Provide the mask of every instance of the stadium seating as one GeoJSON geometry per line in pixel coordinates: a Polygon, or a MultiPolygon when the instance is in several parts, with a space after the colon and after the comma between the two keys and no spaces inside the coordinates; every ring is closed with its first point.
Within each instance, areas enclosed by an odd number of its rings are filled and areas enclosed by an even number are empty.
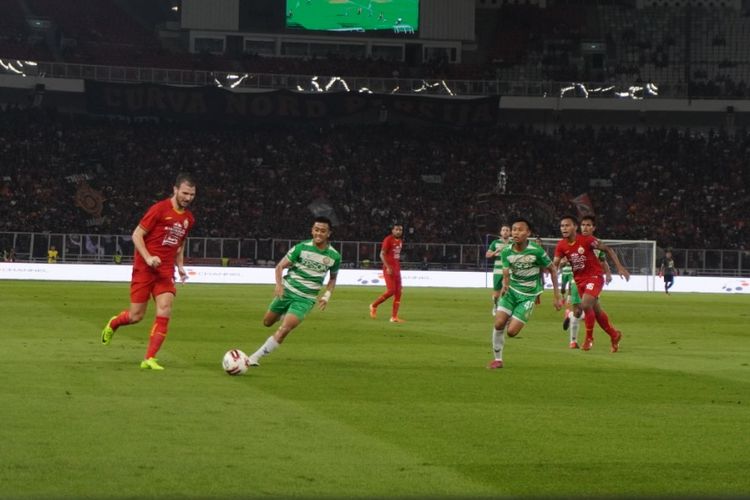
{"type": "Polygon", "coordinates": [[[10,110],[0,113],[0,139],[4,160],[0,165],[0,231],[51,231],[65,233],[129,234],[150,202],[170,194],[170,183],[178,170],[192,171],[199,180],[196,236],[295,239],[309,233],[310,203],[328,202],[337,216],[336,239],[370,241],[394,220],[404,220],[410,242],[478,243],[501,222],[520,214],[532,219],[542,237],[558,235],[557,216],[576,211],[571,199],[587,192],[598,214],[600,233],[611,239],[656,239],[661,247],[743,249],[750,240],[749,172],[745,165],[749,136],[695,135],[675,130],[624,131],[612,129],[562,129],[550,134],[522,128],[493,128],[460,130],[378,125],[225,127],[112,121],[40,111],[10,110]],[[100,217],[86,212],[74,202],[82,177],[104,200],[100,217]],[[499,166],[504,164],[507,174],[506,194],[495,191],[499,166]]]}

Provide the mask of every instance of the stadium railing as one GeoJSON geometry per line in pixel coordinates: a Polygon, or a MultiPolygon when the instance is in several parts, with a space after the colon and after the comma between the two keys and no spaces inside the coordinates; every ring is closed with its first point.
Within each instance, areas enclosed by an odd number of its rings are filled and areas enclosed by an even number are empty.
{"type": "Polygon", "coordinates": [[[262,89],[283,89],[303,91],[319,91],[330,84],[329,90],[348,90],[356,92],[423,94],[437,94],[459,96],[482,96],[495,95],[525,97],[583,97],[587,98],[604,97],[654,98],[659,97],[688,98],[688,84],[656,82],[653,91],[646,91],[644,84],[635,82],[618,84],[607,82],[565,82],[522,80],[476,79],[404,78],[361,77],[341,75],[317,75],[259,73],[249,72],[237,85],[237,80],[247,73],[243,71],[218,71],[99,65],[40,61],[34,66],[23,67],[27,75],[72,79],[87,79],[112,82],[131,83],[149,83],[183,85],[216,85],[262,89]]]}
{"type": "MultiPolygon", "coordinates": [[[[0,232],[0,255],[6,255],[11,248],[15,249],[15,260],[21,262],[47,262],[47,250],[54,245],[60,254],[57,262],[110,264],[114,262],[131,263],[134,249],[129,235],[66,234],[55,233],[0,232]]],[[[191,265],[272,267],[297,240],[286,239],[223,238],[190,237],[186,246],[186,263],[191,265]]],[[[486,244],[413,243],[406,240],[402,252],[403,269],[491,271],[491,266],[485,257],[486,244]]],[[[750,251],[727,249],[673,249],[672,252],[680,274],[696,276],[750,277],[750,251]]],[[[334,241],[333,245],[342,255],[342,268],[381,268],[378,256],[381,243],[377,241],[334,241]]],[[[627,251],[619,252],[632,274],[644,274],[643,265],[630,258],[627,251]]],[[[551,239],[545,238],[545,246],[549,252],[551,239]]],[[[663,253],[659,249],[658,258],[663,253]]]]}

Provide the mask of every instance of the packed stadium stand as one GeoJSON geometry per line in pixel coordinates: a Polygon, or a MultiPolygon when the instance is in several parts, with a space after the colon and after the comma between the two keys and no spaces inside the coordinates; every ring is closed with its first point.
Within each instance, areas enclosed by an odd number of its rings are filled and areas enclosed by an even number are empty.
{"type": "MultiPolygon", "coordinates": [[[[750,140],[745,129],[714,130],[634,125],[630,127],[585,126],[563,127],[551,119],[541,128],[508,124],[463,129],[412,126],[388,121],[378,124],[327,123],[241,126],[69,115],[31,103],[31,108],[7,105],[0,115],[0,144],[4,159],[0,165],[0,231],[44,231],[110,234],[129,234],[147,203],[161,196],[176,171],[191,170],[199,180],[197,236],[252,238],[296,238],[307,231],[310,204],[329,205],[337,217],[336,239],[353,241],[370,240],[394,219],[403,220],[413,242],[477,243],[504,218],[523,213],[533,219],[541,236],[556,236],[558,215],[576,210],[575,198],[586,194],[600,218],[600,232],[610,239],[656,239],[662,247],[747,250],[750,172],[746,169],[750,140]],[[101,218],[93,222],[76,197],[83,179],[102,203],[101,218]],[[501,189],[497,175],[502,168],[507,176],[501,189]]],[[[477,51],[457,65],[440,58],[414,61],[356,58],[334,53],[321,57],[282,57],[243,53],[194,54],[167,44],[156,34],[169,23],[169,2],[157,2],[137,12],[122,1],[0,0],[0,58],[31,58],[92,64],[240,70],[276,74],[351,74],[356,76],[466,78],[533,81],[657,82],[661,88],[701,96],[747,97],[750,27],[742,9],[689,6],[636,8],[631,2],[602,2],[585,8],[578,4],[516,5],[477,10],[477,51]]]]}
{"type": "Polygon", "coordinates": [[[561,129],[549,134],[527,129],[503,127],[461,130],[377,125],[228,127],[111,120],[11,109],[0,114],[0,143],[4,159],[0,168],[0,231],[46,231],[82,233],[129,234],[147,203],[164,195],[176,170],[190,170],[199,178],[199,198],[195,208],[200,220],[195,236],[296,238],[308,231],[308,205],[322,202],[332,207],[339,222],[335,237],[342,240],[370,240],[393,220],[403,220],[413,242],[477,243],[504,218],[525,214],[535,221],[540,236],[557,236],[557,216],[575,211],[574,197],[587,192],[600,219],[600,232],[610,238],[633,239],[654,238],[664,247],[743,249],[749,240],[750,174],[746,166],[750,143],[747,136],[695,135],[674,130],[561,129]],[[101,224],[89,226],[91,216],[76,206],[76,191],[82,175],[104,198],[101,224]],[[508,172],[503,194],[497,191],[499,168],[508,172]],[[495,191],[491,204],[482,201],[479,194],[495,191]]]}

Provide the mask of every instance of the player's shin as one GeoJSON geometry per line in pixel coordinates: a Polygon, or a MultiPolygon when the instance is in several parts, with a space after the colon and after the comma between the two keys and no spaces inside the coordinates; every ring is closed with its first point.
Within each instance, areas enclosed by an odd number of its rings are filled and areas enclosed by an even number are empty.
{"type": "Polygon", "coordinates": [[[606,331],[611,337],[615,337],[618,333],[616,329],[612,325],[609,320],[607,313],[601,308],[596,314],[596,321],[602,329],[606,331]]]}
{"type": "Polygon", "coordinates": [[[571,343],[577,342],[578,334],[580,328],[580,324],[581,318],[577,318],[573,312],[571,311],[568,316],[570,320],[569,333],[571,343]]]}
{"type": "Polygon", "coordinates": [[[249,357],[251,365],[256,365],[261,357],[265,356],[269,354],[276,349],[280,345],[273,335],[270,336],[258,350],[249,357]]]}
{"type": "Polygon", "coordinates": [[[169,319],[168,317],[157,316],[151,329],[147,351],[144,359],[154,358],[156,355],[167,336],[169,319]]]}
{"type": "Polygon", "coordinates": [[[502,360],[503,351],[505,340],[505,334],[504,330],[507,329],[507,325],[508,321],[505,326],[503,330],[498,330],[493,327],[492,336],[492,342],[494,355],[494,359],[498,360],[502,360]]]}

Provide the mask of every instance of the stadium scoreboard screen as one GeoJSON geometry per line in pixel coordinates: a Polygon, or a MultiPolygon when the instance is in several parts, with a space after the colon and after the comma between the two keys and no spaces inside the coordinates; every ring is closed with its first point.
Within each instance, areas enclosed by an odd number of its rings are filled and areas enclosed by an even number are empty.
{"type": "Polygon", "coordinates": [[[419,0],[286,0],[286,28],[291,29],[336,32],[372,32],[400,34],[414,34],[418,31],[419,17],[419,0]]]}

